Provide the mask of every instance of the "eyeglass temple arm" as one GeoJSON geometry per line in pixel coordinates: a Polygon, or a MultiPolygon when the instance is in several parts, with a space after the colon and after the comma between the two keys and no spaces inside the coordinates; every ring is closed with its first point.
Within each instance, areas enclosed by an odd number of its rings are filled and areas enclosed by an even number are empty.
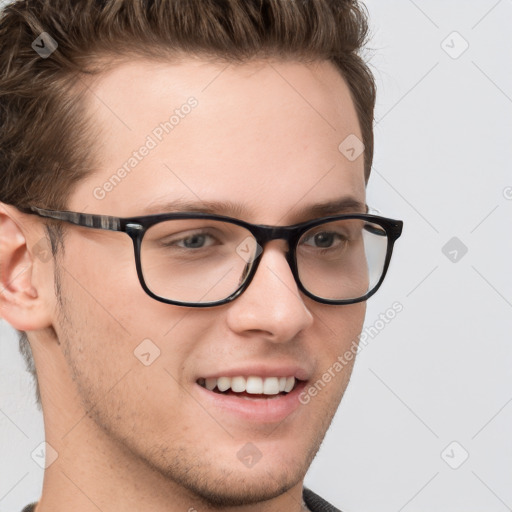
{"type": "Polygon", "coordinates": [[[33,206],[28,208],[22,207],[18,208],[22,211],[29,214],[35,214],[41,217],[65,221],[81,226],[90,228],[117,231],[122,231],[120,218],[116,217],[83,213],[64,211],[46,210],[33,206]]]}

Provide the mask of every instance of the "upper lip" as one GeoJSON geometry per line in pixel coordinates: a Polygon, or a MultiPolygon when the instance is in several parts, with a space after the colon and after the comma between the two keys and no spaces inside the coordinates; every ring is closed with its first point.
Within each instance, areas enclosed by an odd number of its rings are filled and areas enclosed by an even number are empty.
{"type": "Polygon", "coordinates": [[[266,377],[288,377],[292,376],[301,381],[309,380],[311,373],[309,370],[302,366],[294,364],[286,365],[271,365],[261,363],[263,364],[254,364],[224,369],[202,375],[198,378],[209,378],[232,377],[242,376],[247,377],[251,376],[266,377]]]}

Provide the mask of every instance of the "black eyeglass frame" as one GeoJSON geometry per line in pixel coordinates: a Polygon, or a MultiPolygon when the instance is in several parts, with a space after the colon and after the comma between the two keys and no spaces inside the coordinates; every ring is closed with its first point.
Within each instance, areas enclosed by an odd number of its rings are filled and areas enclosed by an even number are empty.
{"type": "Polygon", "coordinates": [[[63,221],[83,227],[128,233],[133,242],[136,267],[139,282],[146,293],[155,300],[168,304],[189,307],[211,307],[229,303],[241,295],[249,286],[258,268],[266,244],[272,240],[283,239],[289,244],[285,256],[299,290],[318,303],[337,305],[353,304],[367,300],[379,289],[387,273],[395,241],[402,235],[403,221],[370,214],[342,214],[324,217],[288,226],[273,226],[252,224],[232,217],[204,213],[184,212],[175,212],[144,216],[128,217],[117,217],[68,211],[50,210],[32,206],[30,207],[16,207],[22,212],[50,219],[63,221]],[[231,223],[243,227],[251,233],[263,251],[251,264],[251,268],[238,288],[227,298],[215,302],[199,303],[180,302],[155,295],[146,285],[143,274],[141,260],[141,249],[143,237],[148,229],[158,223],[175,219],[206,219],[231,223]],[[344,219],[354,219],[365,220],[382,227],[386,233],[388,244],[382,274],[377,284],[363,296],[353,299],[327,299],[314,295],[303,286],[299,276],[296,257],[296,249],[301,236],[311,228],[329,222],[344,219]]]}

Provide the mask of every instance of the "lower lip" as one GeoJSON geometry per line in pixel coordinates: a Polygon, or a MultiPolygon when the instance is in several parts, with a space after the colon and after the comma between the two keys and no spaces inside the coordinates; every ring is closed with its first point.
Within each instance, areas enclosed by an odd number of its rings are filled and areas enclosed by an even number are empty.
{"type": "Polygon", "coordinates": [[[244,398],[233,395],[226,395],[207,390],[198,384],[196,384],[200,396],[201,402],[205,403],[217,409],[246,421],[256,423],[274,423],[282,421],[294,412],[300,406],[299,395],[306,386],[306,382],[299,382],[292,391],[285,395],[279,395],[275,398],[249,399],[244,398]]]}

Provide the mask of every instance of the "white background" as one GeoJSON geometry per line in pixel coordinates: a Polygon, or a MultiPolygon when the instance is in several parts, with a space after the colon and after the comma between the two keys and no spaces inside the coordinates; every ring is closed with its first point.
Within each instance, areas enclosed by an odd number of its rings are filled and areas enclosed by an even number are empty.
{"type": "MultiPolygon", "coordinates": [[[[378,84],[375,165],[368,190],[369,204],[388,216],[404,220],[404,234],[398,242],[387,281],[377,295],[369,301],[366,325],[370,326],[398,300],[404,309],[380,331],[359,354],[352,380],[324,444],[307,477],[306,484],[345,512],[456,511],[502,512],[512,508],[512,173],[509,166],[512,159],[512,0],[449,1],[443,0],[367,0],[372,25],[371,62],[378,84]],[[442,249],[455,236],[455,245],[442,249]]],[[[29,456],[44,438],[41,415],[34,404],[33,387],[17,349],[17,338],[5,322],[0,320],[0,512],[15,512],[39,497],[43,472],[29,456]]]]}

